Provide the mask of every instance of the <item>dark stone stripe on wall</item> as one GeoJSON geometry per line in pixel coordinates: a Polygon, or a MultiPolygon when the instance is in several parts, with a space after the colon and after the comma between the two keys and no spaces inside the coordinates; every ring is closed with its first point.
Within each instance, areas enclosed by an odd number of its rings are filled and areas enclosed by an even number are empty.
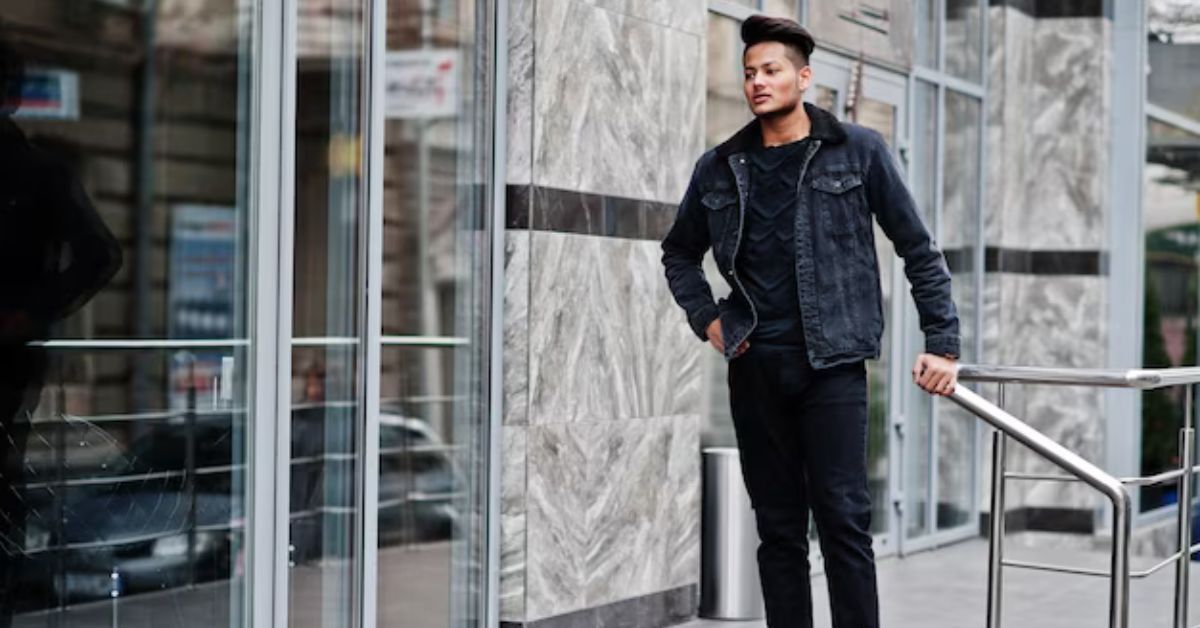
{"type": "Polygon", "coordinates": [[[1105,13],[1105,0],[989,0],[989,7],[1005,6],[1039,19],[1054,18],[1102,17],[1110,17],[1105,13]]]}
{"type": "MultiPolygon", "coordinates": [[[[1006,511],[1005,520],[1006,532],[1031,531],[1054,532],[1081,534],[1093,534],[1095,530],[1095,517],[1093,511],[1085,509],[1063,508],[1024,507],[1006,511]]],[[[980,513],[980,535],[986,537],[990,532],[990,513],[980,513]]]]}
{"type": "Polygon", "coordinates": [[[599,626],[668,626],[683,623],[695,618],[698,605],[698,587],[694,583],[685,586],[591,608],[529,622],[502,621],[499,628],[593,628],[599,626]]]}
{"type": "Polygon", "coordinates": [[[506,228],[521,229],[661,241],[674,221],[677,206],[672,204],[528,185],[507,185],[506,228]]]}
{"type": "MultiPolygon", "coordinates": [[[[1007,273],[1037,275],[1072,275],[1095,276],[1107,274],[1107,255],[1100,251],[1080,251],[1024,250],[995,247],[987,247],[985,251],[985,271],[989,273],[1007,273]]],[[[949,249],[944,251],[951,272],[971,272],[974,267],[974,250],[967,248],[962,249],[949,249]]]]}

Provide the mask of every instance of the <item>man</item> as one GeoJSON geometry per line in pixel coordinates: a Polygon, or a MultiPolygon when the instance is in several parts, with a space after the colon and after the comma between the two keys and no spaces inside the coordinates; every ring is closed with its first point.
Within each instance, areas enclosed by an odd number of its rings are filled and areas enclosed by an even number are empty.
{"type": "Polygon", "coordinates": [[[801,101],[811,82],[812,37],[792,20],[753,16],[743,23],[744,94],[755,119],[730,139],[700,156],[672,227],[663,242],[663,261],[671,290],[697,336],[725,354],[732,413],[744,477],[762,540],[757,553],[769,627],[774,628],[808,627],[813,624],[808,555],[808,513],[811,508],[822,546],[834,628],[871,628],[879,625],[866,467],[867,398],[865,360],[879,357],[883,322],[882,300],[871,218],[877,220],[903,259],[925,338],[925,350],[912,369],[915,382],[929,393],[948,395],[954,390],[959,349],[958,321],[944,259],[925,227],[883,137],[870,129],[838,122],[831,114],[801,101]],[[700,265],[709,247],[733,295],[716,304],[700,265]]]}

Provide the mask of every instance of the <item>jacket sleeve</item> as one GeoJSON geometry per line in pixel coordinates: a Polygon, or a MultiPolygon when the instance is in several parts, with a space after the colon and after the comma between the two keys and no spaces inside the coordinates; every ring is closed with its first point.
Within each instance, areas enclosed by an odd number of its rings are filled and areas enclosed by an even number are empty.
{"type": "Polygon", "coordinates": [[[675,300],[685,312],[690,326],[700,340],[707,341],[706,329],[720,314],[714,301],[711,289],[702,269],[703,257],[711,245],[707,224],[707,219],[699,202],[698,180],[700,169],[700,160],[693,171],[688,187],[678,208],[674,223],[662,242],[662,261],[669,287],[675,300]]]}
{"type": "Polygon", "coordinates": [[[897,253],[904,261],[904,270],[911,287],[911,293],[918,313],[920,326],[925,336],[925,352],[940,355],[960,356],[959,321],[951,290],[951,277],[943,255],[924,225],[891,150],[879,134],[872,131],[870,135],[870,163],[867,179],[870,208],[885,233],[892,242],[897,253]]]}

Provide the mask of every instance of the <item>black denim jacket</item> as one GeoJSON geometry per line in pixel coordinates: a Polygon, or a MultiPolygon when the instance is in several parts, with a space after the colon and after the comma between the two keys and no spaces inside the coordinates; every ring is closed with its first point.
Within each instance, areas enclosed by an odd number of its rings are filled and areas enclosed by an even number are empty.
{"type": "MultiPolygon", "coordinates": [[[[886,142],[877,132],[854,124],[842,124],[833,115],[810,104],[804,104],[811,121],[812,142],[801,160],[795,230],[795,268],[801,315],[809,359],[814,368],[823,368],[879,356],[884,319],[882,295],[871,220],[873,214],[903,260],[929,354],[960,355],[959,321],[951,295],[951,279],[943,256],[925,227],[886,142]]],[[[746,152],[762,145],[760,123],[755,119],[724,143],[706,152],[697,162],[674,223],[662,244],[663,262],[670,289],[696,335],[706,342],[705,329],[720,316],[727,362],[758,323],[757,314],[738,277],[735,261],[742,237],[749,171],[746,152]],[[724,298],[716,304],[700,264],[710,246],[723,279],[744,298],[745,307],[724,298]]]]}

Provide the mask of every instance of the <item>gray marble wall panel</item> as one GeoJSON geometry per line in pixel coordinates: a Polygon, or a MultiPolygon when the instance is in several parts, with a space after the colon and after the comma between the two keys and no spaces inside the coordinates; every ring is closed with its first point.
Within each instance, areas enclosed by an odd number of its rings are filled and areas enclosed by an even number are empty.
{"type": "Polygon", "coordinates": [[[1034,19],[1022,12],[997,6],[990,10],[990,51],[988,155],[988,203],[985,215],[985,233],[989,245],[1027,249],[1098,250],[1106,246],[1109,84],[1109,21],[1099,18],[1034,19]]]}
{"type": "Polygon", "coordinates": [[[529,329],[528,311],[529,305],[529,283],[530,231],[510,230],[505,235],[504,356],[504,403],[503,422],[510,425],[524,424],[528,421],[529,329]]]}
{"type": "Polygon", "coordinates": [[[535,232],[531,234],[531,274],[529,322],[530,362],[530,424],[699,413],[700,404],[700,353],[704,347],[691,333],[673,301],[662,275],[658,243],[569,234],[535,232]]]}
{"type": "MultiPolygon", "coordinates": [[[[688,176],[701,150],[703,91],[702,37],[694,33],[670,28],[603,7],[614,3],[577,0],[539,0],[535,11],[534,62],[532,182],[542,186],[648,200],[678,202],[682,189],[679,180],[688,176]]],[[[655,13],[682,6],[682,2],[626,2],[615,3],[655,13]]],[[[704,13],[699,2],[679,14],[704,13]]]]}
{"type": "Polygon", "coordinates": [[[501,483],[501,538],[500,595],[501,619],[506,620],[524,618],[526,547],[526,481],[527,451],[526,430],[524,426],[505,425],[503,429],[503,453],[501,483]]]}
{"type": "Polygon", "coordinates": [[[531,426],[529,440],[529,481],[526,621],[530,621],[697,582],[699,563],[699,415],[691,415],[611,421],[589,421],[531,426]]]}
{"type": "MultiPolygon", "coordinates": [[[[1107,348],[1106,307],[1108,288],[1106,278],[990,274],[985,282],[984,362],[994,364],[1088,368],[1104,365],[1107,348]]],[[[1005,392],[1005,409],[1084,457],[1104,466],[1104,393],[1099,388],[1008,385],[1005,392]]],[[[1015,482],[1010,484],[1007,498],[1010,508],[1025,506],[1072,508],[1091,508],[1094,501],[1093,492],[1071,484],[1044,482],[1015,482]]],[[[1015,446],[1009,449],[1009,465],[1015,470],[1048,472],[1054,469],[1023,447],[1015,446]]],[[[983,393],[988,399],[996,400],[996,386],[983,386],[983,393]]],[[[988,492],[985,485],[980,495],[986,500],[988,492]]]]}
{"type": "Polygon", "coordinates": [[[664,26],[697,35],[704,35],[707,7],[704,3],[693,0],[582,0],[582,1],[609,11],[644,20],[660,26],[664,26]]]}
{"type": "Polygon", "coordinates": [[[526,184],[532,181],[531,163],[533,130],[532,101],[534,81],[534,20],[535,0],[509,0],[508,32],[507,147],[506,179],[509,184],[526,184]]]}
{"type": "MultiPolygon", "coordinates": [[[[661,103],[658,112],[660,159],[652,165],[662,171],[657,199],[664,202],[677,203],[681,200],[692,173],[692,166],[704,150],[704,136],[706,89],[704,39],[698,36],[671,31],[663,31],[663,52],[665,80],[661,103]]],[[[688,5],[695,6],[704,4],[691,0],[684,0],[688,5]]],[[[681,12],[687,14],[697,12],[692,9],[681,12]]],[[[676,0],[663,5],[681,4],[676,0]]]]}

